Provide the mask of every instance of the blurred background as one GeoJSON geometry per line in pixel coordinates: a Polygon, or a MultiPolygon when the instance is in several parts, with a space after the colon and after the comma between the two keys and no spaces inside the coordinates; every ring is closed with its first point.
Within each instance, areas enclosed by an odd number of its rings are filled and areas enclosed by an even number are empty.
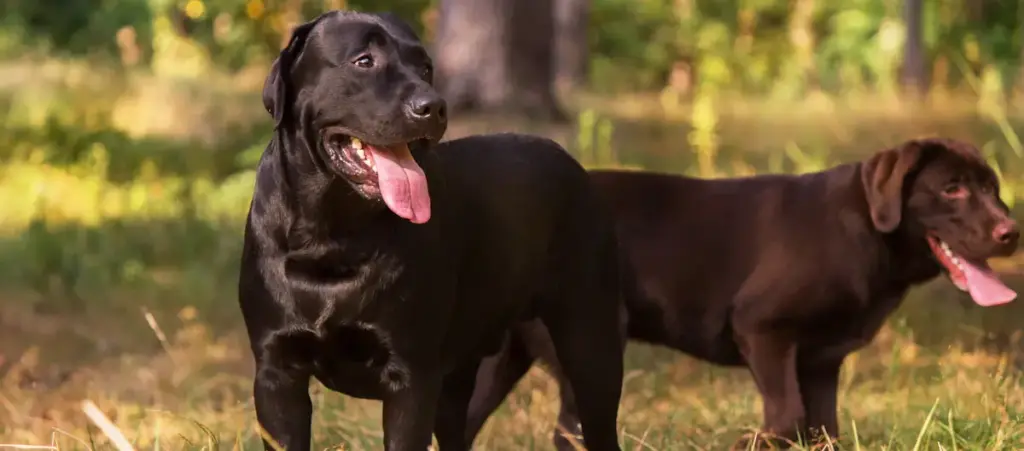
{"type": "MultiPolygon", "coordinates": [[[[250,397],[251,365],[235,295],[242,225],[252,191],[254,164],[270,137],[271,123],[259,97],[266,71],[294,25],[331,8],[394,12],[408,20],[432,48],[441,89],[454,110],[448,138],[494,130],[546,134],[562,143],[588,167],[625,167],[712,177],[820,170],[920,136],[941,134],[974,142],[998,170],[1009,205],[1024,194],[1020,111],[1024,78],[1024,3],[1004,0],[4,0],[0,7],[0,443],[71,449],[109,449],[108,439],[83,416],[79,402],[93,400],[139,449],[259,449],[250,397]]],[[[1024,308],[1016,304],[982,311],[942,279],[916,290],[871,346],[847,360],[840,396],[843,442],[853,449],[1024,450],[1024,402],[1017,353],[1024,308]]],[[[722,449],[760,421],[760,403],[747,372],[712,367],[675,353],[638,345],[630,347],[621,414],[622,440],[627,450],[722,449]]],[[[558,392],[543,372],[536,368],[485,429],[477,444],[483,449],[550,449],[558,392]]],[[[352,400],[314,386],[316,449],[380,449],[379,403],[352,400]]],[[[991,262],[1014,288],[1024,289],[1019,258],[991,262]]]]}

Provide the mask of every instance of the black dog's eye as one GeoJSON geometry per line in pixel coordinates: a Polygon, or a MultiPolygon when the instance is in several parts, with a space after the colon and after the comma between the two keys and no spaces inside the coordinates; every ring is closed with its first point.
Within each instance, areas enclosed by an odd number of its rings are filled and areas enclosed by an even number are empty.
{"type": "Polygon", "coordinates": [[[968,192],[966,188],[962,184],[958,183],[952,183],[945,186],[942,192],[945,197],[950,198],[962,198],[967,196],[968,192]]]}
{"type": "Polygon", "coordinates": [[[362,55],[354,60],[353,64],[361,68],[367,69],[373,67],[375,62],[372,56],[368,55],[362,55]]]}
{"type": "Polygon", "coordinates": [[[432,77],[433,71],[433,67],[430,65],[425,65],[421,71],[421,75],[424,79],[428,79],[432,77]]]}

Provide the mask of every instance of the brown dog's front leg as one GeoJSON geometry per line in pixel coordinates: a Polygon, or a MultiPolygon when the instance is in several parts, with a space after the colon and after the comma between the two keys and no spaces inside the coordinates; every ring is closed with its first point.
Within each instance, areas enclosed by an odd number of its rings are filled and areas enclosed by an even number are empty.
{"type": "MultiPolygon", "coordinates": [[[[764,431],[779,438],[795,442],[799,440],[798,431],[801,435],[805,429],[805,412],[799,385],[796,364],[796,343],[785,337],[768,333],[749,333],[738,337],[740,347],[762,396],[764,408],[764,431]]],[[[785,442],[776,444],[780,446],[787,446],[785,442]]]]}
{"type": "Polygon", "coordinates": [[[436,413],[442,386],[442,376],[438,374],[420,370],[410,372],[409,384],[389,394],[383,402],[383,427],[385,451],[425,451],[430,446],[435,423],[436,413]]]}
{"type": "Polygon", "coordinates": [[[837,395],[839,374],[843,359],[816,360],[809,362],[799,361],[798,375],[800,388],[806,414],[806,419],[810,438],[817,440],[825,439],[825,434],[832,438],[838,437],[837,400],[837,395]]]}
{"type": "Polygon", "coordinates": [[[477,373],[480,366],[480,360],[474,360],[463,365],[445,377],[439,398],[434,431],[440,451],[468,451],[471,447],[472,440],[467,437],[467,416],[471,399],[475,388],[477,373]]]}

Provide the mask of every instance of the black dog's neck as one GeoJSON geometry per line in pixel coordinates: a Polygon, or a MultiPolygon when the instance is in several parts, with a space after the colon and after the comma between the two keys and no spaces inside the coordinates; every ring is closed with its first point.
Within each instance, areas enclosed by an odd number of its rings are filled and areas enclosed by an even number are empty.
{"type": "Polygon", "coordinates": [[[303,222],[337,230],[357,229],[382,213],[385,208],[381,202],[367,199],[362,196],[347,182],[339,176],[333,173],[317,155],[318,149],[311,148],[309,142],[319,146],[318,137],[314,136],[303,139],[288,139],[287,135],[295,136],[303,130],[291,131],[279,130],[274,134],[277,144],[279,164],[282,169],[289,203],[299,218],[303,218],[303,222]]]}

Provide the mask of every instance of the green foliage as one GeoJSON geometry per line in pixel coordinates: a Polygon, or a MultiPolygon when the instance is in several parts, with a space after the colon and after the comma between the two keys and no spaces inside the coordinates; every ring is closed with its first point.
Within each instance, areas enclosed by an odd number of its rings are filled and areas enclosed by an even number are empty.
{"type": "Polygon", "coordinates": [[[118,30],[126,26],[134,27],[141,44],[147,51],[152,38],[151,21],[153,10],[147,0],[121,0],[117,1],[87,0],[7,0],[0,4],[0,25],[6,34],[18,36],[22,44],[35,46],[50,50],[59,54],[64,53],[75,55],[97,54],[116,55],[118,47],[114,38],[118,30]]]}
{"type": "MultiPolygon", "coordinates": [[[[894,91],[905,35],[900,4],[881,0],[800,0],[592,0],[589,41],[591,87],[602,92],[617,91],[658,90],[667,85],[680,62],[692,64],[692,74],[704,86],[794,98],[816,89],[834,92],[857,90],[894,91]],[[795,6],[799,4],[809,5],[807,12],[795,6]]],[[[428,36],[437,0],[325,0],[308,2],[276,0],[135,0],[121,1],[75,0],[68,2],[12,0],[0,6],[0,56],[17,54],[25,45],[76,55],[89,53],[119,58],[118,30],[130,26],[143,63],[152,61],[159,37],[154,27],[163,22],[173,34],[200,47],[215,69],[235,71],[252,64],[264,64],[276,54],[290,25],[336,7],[370,11],[392,11],[410,22],[418,33],[428,36]]],[[[1014,2],[985,2],[979,9],[966,0],[924,0],[923,39],[929,64],[943,67],[938,82],[953,87],[964,81],[962,72],[948,64],[952,58],[965,58],[974,74],[991,65],[1000,72],[1006,90],[1019,72],[1023,28],[1019,24],[1023,9],[1014,2]]]]}

